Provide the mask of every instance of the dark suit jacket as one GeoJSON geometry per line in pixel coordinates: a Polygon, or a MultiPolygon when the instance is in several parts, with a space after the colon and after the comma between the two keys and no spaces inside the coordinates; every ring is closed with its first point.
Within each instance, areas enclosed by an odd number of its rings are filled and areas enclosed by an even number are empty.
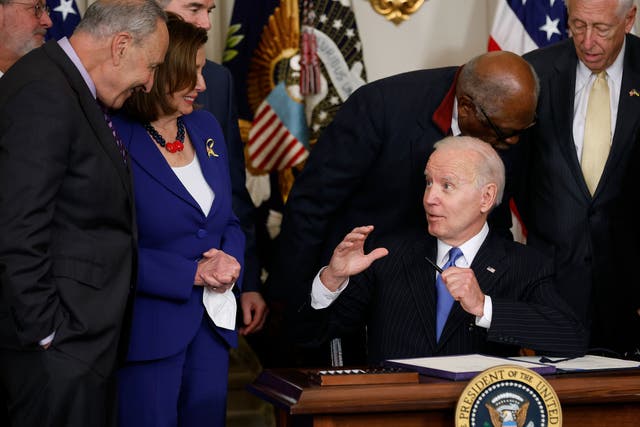
{"type": "Polygon", "coordinates": [[[611,273],[607,282],[607,286],[610,291],[600,293],[598,303],[594,308],[605,311],[601,315],[617,316],[609,322],[600,322],[598,331],[601,336],[609,336],[613,342],[625,356],[640,359],[640,280],[638,274],[638,261],[640,257],[640,229],[637,225],[638,221],[637,208],[640,204],[640,192],[638,188],[640,181],[640,134],[635,142],[628,159],[627,166],[621,182],[621,193],[624,197],[619,197],[613,205],[613,212],[609,225],[611,229],[612,252],[609,259],[616,260],[609,265],[611,273]]]}
{"type": "MultiPolygon", "coordinates": [[[[627,197],[621,193],[621,179],[628,161],[630,151],[637,138],[640,121],[640,97],[630,95],[632,89],[640,89],[640,38],[627,34],[623,74],[616,127],[609,156],[601,179],[593,197],[589,193],[582,174],[574,143],[572,129],[577,58],[572,39],[524,55],[538,73],[541,83],[541,91],[538,108],[538,125],[533,128],[527,141],[530,149],[526,186],[517,202],[528,233],[528,244],[538,248],[555,260],[558,290],[581,318],[593,325],[591,347],[619,347],[607,331],[618,330],[618,335],[629,326],[610,323],[616,319],[617,304],[605,304],[610,292],[616,293],[615,288],[628,285],[612,283],[610,272],[616,261],[612,256],[611,221],[611,206],[620,197],[627,197]]],[[[633,221],[632,227],[637,227],[637,221],[633,221]]]]}
{"type": "Polygon", "coordinates": [[[443,331],[440,341],[436,342],[435,322],[436,304],[435,270],[424,258],[436,259],[437,245],[436,239],[422,231],[415,231],[370,242],[372,247],[382,246],[389,249],[389,255],[377,261],[364,272],[351,278],[347,288],[327,309],[313,310],[308,302],[301,310],[298,337],[309,344],[310,337],[318,337],[311,344],[330,338],[346,330],[366,324],[368,335],[368,361],[375,364],[390,358],[398,358],[477,353],[504,355],[517,355],[519,347],[531,348],[543,354],[578,355],[584,352],[586,344],[586,332],[567,305],[558,295],[552,281],[552,269],[550,261],[533,249],[490,232],[477,254],[471,266],[484,293],[492,297],[493,313],[491,326],[488,330],[475,325],[475,316],[464,311],[459,303],[455,301],[443,331]]]}
{"type": "Polygon", "coordinates": [[[246,244],[244,260],[244,270],[243,291],[260,291],[260,278],[261,264],[258,258],[256,243],[256,220],[255,207],[249,195],[246,185],[244,146],[240,135],[232,76],[228,69],[217,63],[207,60],[202,72],[208,89],[199,95],[197,102],[203,105],[204,109],[212,113],[221,125],[228,151],[233,195],[233,209],[239,220],[246,237],[246,244]]]}
{"type": "MultiPolygon", "coordinates": [[[[114,119],[114,123],[131,156],[139,237],[140,262],[137,293],[135,301],[130,345],[127,357],[129,361],[158,359],[174,355],[186,349],[201,326],[205,312],[202,300],[203,287],[193,286],[198,260],[209,248],[217,248],[234,257],[242,264],[244,249],[244,236],[237,218],[232,212],[228,154],[220,125],[210,113],[200,110],[183,117],[185,126],[193,144],[203,175],[216,196],[209,213],[206,217],[199,205],[179,180],[142,125],[119,116],[114,119]],[[215,141],[214,150],[218,157],[207,155],[205,142],[210,138],[215,141]]],[[[214,327],[227,346],[237,346],[237,331],[214,327]]],[[[240,277],[238,287],[243,282],[240,277]]]]}
{"type": "Polygon", "coordinates": [[[49,42],[42,48],[34,50],[13,66],[0,81],[0,268],[2,291],[0,298],[0,345],[11,348],[39,349],[38,342],[55,331],[54,347],[86,363],[103,375],[110,374],[114,367],[121,330],[128,330],[125,320],[125,311],[136,277],[136,234],[132,188],[129,173],[99,106],[76,68],[56,42],[49,42]]]}
{"type": "MultiPolygon", "coordinates": [[[[323,132],[318,143],[312,150],[304,169],[296,179],[285,208],[275,265],[269,276],[266,288],[272,298],[297,303],[308,295],[308,285],[321,266],[327,263],[334,248],[354,226],[375,225],[377,233],[385,234],[401,227],[426,227],[422,198],[425,186],[424,169],[434,143],[446,136],[450,128],[458,66],[439,69],[416,71],[387,78],[365,85],[352,94],[340,109],[332,122],[323,132]]],[[[490,224],[508,234],[511,221],[508,203],[504,203],[491,215],[490,224]]],[[[510,150],[500,155],[510,156],[510,150]]],[[[504,157],[506,165],[512,163],[504,157]]]]}

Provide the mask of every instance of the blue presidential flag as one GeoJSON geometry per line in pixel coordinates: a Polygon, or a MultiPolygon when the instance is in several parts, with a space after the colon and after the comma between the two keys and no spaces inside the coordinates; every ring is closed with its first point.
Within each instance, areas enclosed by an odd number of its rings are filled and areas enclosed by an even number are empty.
{"type": "Polygon", "coordinates": [[[52,27],[48,29],[46,37],[47,41],[51,39],[56,40],[66,36],[70,36],[79,22],[81,17],[79,10],[74,0],[47,0],[47,4],[50,10],[50,17],[53,23],[52,27]]]}
{"type": "Polygon", "coordinates": [[[253,0],[236,0],[222,63],[233,73],[239,106],[239,117],[249,129],[246,156],[249,169],[256,174],[286,170],[302,164],[323,128],[330,123],[336,111],[352,92],[364,83],[366,78],[362,57],[361,45],[350,0],[269,0],[257,2],[253,0]]]}
{"type": "Polygon", "coordinates": [[[489,50],[507,50],[519,54],[523,54],[537,48],[546,46],[568,37],[567,28],[567,11],[563,0],[499,0],[488,44],[489,50]]]}

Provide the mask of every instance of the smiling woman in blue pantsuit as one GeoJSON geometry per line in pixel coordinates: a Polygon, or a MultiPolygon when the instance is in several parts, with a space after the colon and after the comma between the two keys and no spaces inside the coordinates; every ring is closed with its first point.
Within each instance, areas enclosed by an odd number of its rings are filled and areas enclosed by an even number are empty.
{"type": "Polygon", "coordinates": [[[168,22],[170,44],[164,63],[158,66],[155,84],[149,93],[136,92],[125,106],[125,112],[114,120],[117,132],[129,152],[134,184],[139,235],[139,271],[127,364],[119,371],[119,425],[124,426],[222,426],[225,420],[229,348],[237,344],[235,325],[236,300],[234,292],[239,292],[241,266],[244,250],[244,236],[231,207],[231,186],[226,147],[220,125],[210,113],[194,109],[194,100],[206,88],[201,73],[205,60],[206,32],[171,15],[168,22]]]}

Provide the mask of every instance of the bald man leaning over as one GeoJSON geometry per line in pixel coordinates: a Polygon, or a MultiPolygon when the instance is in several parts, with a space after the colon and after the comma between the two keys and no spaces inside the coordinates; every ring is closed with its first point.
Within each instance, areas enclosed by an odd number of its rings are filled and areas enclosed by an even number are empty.
{"type": "Polygon", "coordinates": [[[10,419],[13,426],[111,426],[115,419],[115,369],[118,355],[123,355],[127,348],[128,319],[137,273],[137,236],[129,161],[105,119],[105,110],[119,107],[136,90],[148,91],[152,87],[156,67],[163,61],[168,44],[165,12],[152,0],[97,0],[88,9],[71,37],[49,42],[23,57],[0,80],[0,307],[0,387],[6,391],[10,419]]]}
{"type": "MultiPolygon", "coordinates": [[[[520,56],[507,52],[492,52],[475,57],[462,67],[452,67],[415,71],[379,80],[362,87],[349,97],[312,151],[304,170],[296,179],[285,209],[275,266],[271,271],[266,288],[272,299],[284,301],[288,308],[294,307],[308,295],[308,285],[320,267],[326,265],[334,248],[351,229],[362,224],[374,224],[377,232],[384,234],[402,227],[424,229],[426,225],[421,205],[421,197],[424,190],[423,163],[432,150],[434,143],[449,134],[476,136],[497,147],[507,167],[507,186],[512,184],[511,170],[518,153],[512,146],[518,142],[520,132],[533,124],[538,93],[538,81],[534,71],[520,56]]],[[[489,224],[497,231],[508,235],[511,222],[510,211],[506,203],[496,209],[489,218],[489,224]]]]}

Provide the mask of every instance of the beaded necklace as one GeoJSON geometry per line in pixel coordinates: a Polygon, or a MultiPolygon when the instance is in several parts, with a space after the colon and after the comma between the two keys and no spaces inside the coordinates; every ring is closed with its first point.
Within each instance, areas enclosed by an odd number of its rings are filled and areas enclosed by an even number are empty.
{"type": "Polygon", "coordinates": [[[157,130],[149,123],[145,124],[144,126],[147,131],[154,141],[162,147],[171,153],[182,151],[184,147],[185,127],[183,122],[182,117],[177,117],[177,130],[178,128],[176,139],[174,142],[166,142],[157,130]]]}

